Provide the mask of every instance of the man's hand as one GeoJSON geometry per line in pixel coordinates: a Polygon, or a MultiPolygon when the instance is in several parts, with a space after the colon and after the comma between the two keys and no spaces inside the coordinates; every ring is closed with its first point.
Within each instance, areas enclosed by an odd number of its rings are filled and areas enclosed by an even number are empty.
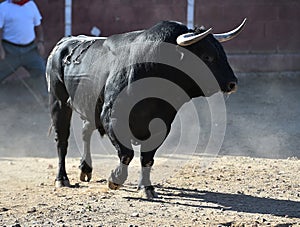
{"type": "Polygon", "coordinates": [[[36,35],[36,38],[37,48],[40,55],[43,56],[45,52],[44,43],[44,38],[43,29],[42,25],[39,25],[34,27],[36,35]]]}
{"type": "Polygon", "coordinates": [[[45,52],[45,50],[44,43],[39,41],[37,43],[37,48],[40,55],[43,56],[45,52]]]}

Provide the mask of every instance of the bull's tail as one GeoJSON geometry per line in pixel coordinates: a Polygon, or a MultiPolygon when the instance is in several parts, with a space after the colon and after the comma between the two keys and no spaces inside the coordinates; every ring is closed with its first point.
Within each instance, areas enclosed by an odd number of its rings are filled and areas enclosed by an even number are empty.
{"type": "Polygon", "coordinates": [[[97,100],[95,112],[95,121],[96,127],[102,137],[106,134],[106,132],[101,121],[100,116],[102,111],[103,103],[103,91],[102,89],[100,96],[97,100]]]}

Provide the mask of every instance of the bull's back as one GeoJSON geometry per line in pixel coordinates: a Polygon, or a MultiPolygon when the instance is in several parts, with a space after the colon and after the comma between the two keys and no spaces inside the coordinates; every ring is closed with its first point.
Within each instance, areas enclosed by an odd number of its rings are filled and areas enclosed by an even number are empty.
{"type": "Polygon", "coordinates": [[[102,64],[105,53],[102,46],[105,39],[83,36],[79,36],[77,37],[67,37],[60,40],[54,48],[48,59],[46,72],[49,91],[55,95],[61,102],[68,102],[82,117],[91,121],[95,120],[95,111],[96,105],[102,104],[99,101],[102,89],[105,83],[107,73],[102,64]]]}

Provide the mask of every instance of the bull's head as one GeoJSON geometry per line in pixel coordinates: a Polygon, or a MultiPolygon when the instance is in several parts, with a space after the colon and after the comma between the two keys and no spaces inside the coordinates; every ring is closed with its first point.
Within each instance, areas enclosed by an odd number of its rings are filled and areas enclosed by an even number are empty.
{"type": "Polygon", "coordinates": [[[223,48],[220,42],[224,42],[232,39],[238,35],[242,30],[246,22],[245,18],[242,23],[238,27],[231,31],[225,33],[217,34],[212,34],[212,28],[206,30],[202,29],[196,29],[191,32],[180,35],[177,39],[177,44],[184,47],[188,49],[194,53],[202,59],[209,68],[214,75],[222,91],[226,93],[230,93],[236,91],[237,87],[237,79],[234,74],[227,60],[227,58],[223,48]]]}

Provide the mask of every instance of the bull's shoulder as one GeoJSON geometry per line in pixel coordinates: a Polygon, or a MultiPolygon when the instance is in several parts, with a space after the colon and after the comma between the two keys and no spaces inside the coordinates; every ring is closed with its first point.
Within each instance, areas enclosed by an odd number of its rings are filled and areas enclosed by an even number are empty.
{"type": "Polygon", "coordinates": [[[103,46],[114,52],[117,49],[125,46],[130,45],[135,42],[136,42],[136,40],[142,33],[143,35],[144,30],[139,30],[141,31],[134,31],[121,34],[116,34],[108,37],[103,44],[103,46]]]}

